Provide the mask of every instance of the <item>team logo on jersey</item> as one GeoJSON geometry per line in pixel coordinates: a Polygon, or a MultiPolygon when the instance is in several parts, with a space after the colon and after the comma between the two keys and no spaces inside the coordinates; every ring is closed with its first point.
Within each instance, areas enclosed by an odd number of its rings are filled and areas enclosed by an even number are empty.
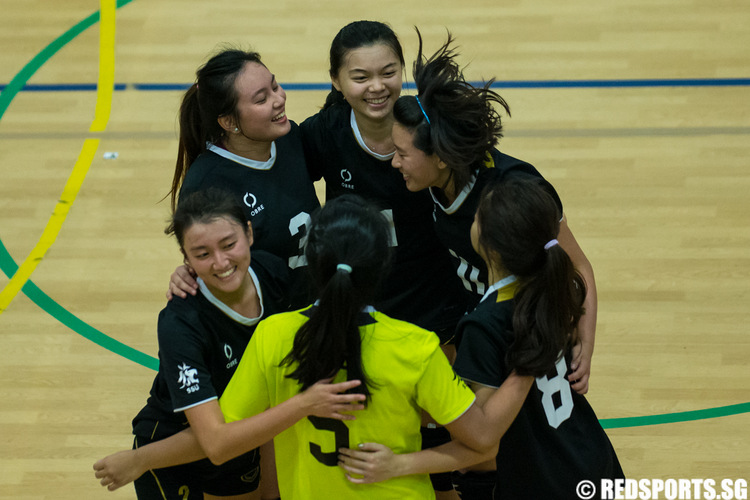
{"type": "Polygon", "coordinates": [[[248,191],[243,197],[243,201],[251,210],[250,215],[253,216],[257,215],[260,211],[264,210],[264,204],[258,204],[257,197],[248,191]]]}
{"type": "Polygon", "coordinates": [[[339,172],[343,182],[341,184],[342,187],[353,190],[354,188],[353,184],[351,183],[352,177],[353,177],[351,172],[347,169],[343,169],[339,172]]]}
{"type": "Polygon", "coordinates": [[[241,481],[247,483],[251,483],[255,482],[258,478],[260,473],[260,469],[259,467],[255,467],[254,469],[248,472],[247,472],[240,477],[241,481]]]}
{"type": "Polygon", "coordinates": [[[184,389],[189,393],[196,392],[199,388],[199,381],[197,377],[198,372],[197,370],[184,363],[178,367],[180,371],[178,378],[178,383],[182,383],[180,389],[184,389]]]}
{"type": "Polygon", "coordinates": [[[224,348],[224,353],[226,357],[231,362],[227,363],[226,368],[229,369],[237,365],[238,364],[238,360],[236,358],[232,359],[233,352],[231,346],[225,343],[224,348]]]}

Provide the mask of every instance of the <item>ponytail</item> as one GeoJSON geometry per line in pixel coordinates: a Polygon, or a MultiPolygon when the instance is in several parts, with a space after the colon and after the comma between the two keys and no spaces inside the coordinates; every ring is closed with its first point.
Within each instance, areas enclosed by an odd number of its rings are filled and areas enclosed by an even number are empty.
{"type": "Polygon", "coordinates": [[[551,195],[534,178],[512,178],[487,187],[482,196],[477,213],[479,228],[479,244],[483,254],[491,260],[493,266],[516,276],[519,284],[514,300],[513,328],[515,339],[507,354],[506,363],[521,375],[531,375],[538,377],[548,374],[562,354],[566,354],[577,341],[576,326],[582,314],[586,289],[584,281],[575,269],[567,253],[556,242],[561,215],[551,195]]]}
{"type": "Polygon", "coordinates": [[[329,93],[327,96],[322,109],[325,110],[333,106],[342,104],[346,102],[345,98],[342,92],[338,90],[332,85],[329,93]]]}
{"type": "Polygon", "coordinates": [[[584,281],[574,268],[569,256],[558,244],[557,245],[546,251],[544,262],[532,275],[520,280],[521,284],[515,297],[513,328],[516,336],[507,356],[508,365],[514,367],[519,374],[538,377],[548,374],[551,367],[559,360],[561,353],[567,353],[577,341],[576,326],[583,312],[582,306],[586,291],[584,281]]]}
{"type": "Polygon", "coordinates": [[[170,192],[172,213],[176,210],[178,192],[188,169],[195,160],[205,149],[205,138],[207,134],[203,129],[202,125],[198,100],[198,84],[193,84],[184,95],[180,108],[178,117],[179,129],[178,154],[170,192]]]}
{"type": "Polygon", "coordinates": [[[389,261],[390,243],[388,223],[377,209],[356,195],[346,195],[327,202],[316,215],[311,227],[305,251],[312,280],[318,291],[318,301],[307,313],[310,319],[297,331],[291,351],[280,364],[296,367],[287,377],[298,380],[304,390],[321,379],[335,376],[340,369],[347,369],[347,380],[359,379],[364,383],[353,390],[370,397],[370,389],[376,385],[368,376],[362,362],[362,336],[360,325],[364,308],[374,299],[381,277],[385,274],[389,261]]]}

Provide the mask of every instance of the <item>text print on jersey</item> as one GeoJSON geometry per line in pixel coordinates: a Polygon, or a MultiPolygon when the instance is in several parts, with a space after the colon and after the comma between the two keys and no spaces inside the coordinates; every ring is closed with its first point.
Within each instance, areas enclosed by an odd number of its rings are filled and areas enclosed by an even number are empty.
{"type": "Polygon", "coordinates": [[[196,392],[199,388],[199,382],[197,378],[197,369],[192,368],[184,363],[178,367],[180,371],[178,378],[178,383],[182,383],[180,389],[185,389],[189,393],[196,392]]]}
{"type": "Polygon", "coordinates": [[[243,196],[243,201],[251,210],[250,215],[253,216],[257,215],[260,211],[264,210],[264,205],[262,204],[256,208],[257,202],[257,198],[252,193],[248,192],[243,196]]]}

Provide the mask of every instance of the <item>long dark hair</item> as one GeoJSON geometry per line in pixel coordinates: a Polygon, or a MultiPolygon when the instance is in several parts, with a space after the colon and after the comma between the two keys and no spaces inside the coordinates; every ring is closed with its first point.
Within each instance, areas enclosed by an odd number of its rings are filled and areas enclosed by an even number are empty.
{"type": "Polygon", "coordinates": [[[419,102],[415,96],[400,96],[394,106],[394,120],[414,134],[414,146],[428,155],[436,154],[448,167],[456,192],[460,192],[468,183],[476,170],[484,165],[490,152],[502,135],[501,117],[493,104],[500,105],[510,117],[510,109],[504,99],[490,88],[495,79],[490,80],[481,87],[475,87],[466,81],[456,59],[458,54],[452,46],[454,40],[451,34],[441,48],[428,58],[423,55],[422,38],[418,28],[419,48],[413,71],[419,102]]]}
{"type": "Polygon", "coordinates": [[[179,189],[189,167],[200,154],[206,151],[206,143],[216,143],[221,141],[224,136],[224,131],[217,121],[219,117],[228,115],[235,117],[235,123],[240,123],[237,108],[238,97],[235,87],[235,81],[247,62],[262,64],[259,53],[233,49],[225,49],[212,57],[196,71],[196,82],[184,93],[179,112],[179,135],[178,154],[170,193],[172,210],[175,210],[179,189]]]}
{"type": "MultiPolygon", "coordinates": [[[[329,54],[329,74],[331,78],[337,78],[341,68],[345,63],[346,57],[350,51],[382,43],[392,49],[400,61],[402,68],[405,66],[405,62],[402,48],[397,36],[387,24],[375,21],[360,20],[350,23],[342,28],[333,39],[329,54]]],[[[322,109],[326,109],[336,104],[345,102],[343,94],[332,86],[322,109]]]]}
{"type": "Polygon", "coordinates": [[[510,179],[486,186],[476,214],[480,229],[479,244],[484,254],[494,263],[517,277],[519,284],[514,300],[513,329],[516,338],[507,355],[508,366],[515,369],[519,374],[539,377],[547,374],[563,353],[567,353],[577,340],[576,326],[583,312],[583,302],[586,292],[584,280],[575,269],[566,251],[553,241],[557,237],[561,215],[552,197],[538,181],[530,178],[510,179]]]}
{"type": "Polygon", "coordinates": [[[309,310],[309,319],[297,332],[292,349],[280,365],[298,364],[288,377],[299,381],[303,391],[321,379],[333,376],[342,368],[346,369],[348,380],[360,379],[364,382],[355,390],[369,396],[372,384],[362,363],[360,333],[357,321],[365,306],[372,303],[380,282],[388,267],[390,254],[390,232],[388,222],[376,207],[355,195],[344,195],[327,202],[313,219],[305,249],[310,274],[320,300],[309,310]]]}

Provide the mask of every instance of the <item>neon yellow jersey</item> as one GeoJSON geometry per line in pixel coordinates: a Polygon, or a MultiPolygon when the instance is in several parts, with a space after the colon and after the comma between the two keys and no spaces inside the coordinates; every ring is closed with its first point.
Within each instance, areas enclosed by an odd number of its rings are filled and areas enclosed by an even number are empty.
{"type": "MultiPolygon", "coordinates": [[[[356,420],[348,422],[312,417],[302,420],[275,438],[277,473],[282,498],[303,499],[429,499],[435,497],[428,475],[415,475],[396,478],[377,484],[359,485],[350,483],[337,465],[337,448],[354,447],[363,442],[376,442],[388,445],[396,454],[417,451],[421,448],[420,426],[422,409],[426,410],[438,423],[447,424],[461,416],[472,404],[475,398],[473,393],[455,373],[440,348],[437,335],[414,325],[393,319],[377,311],[369,310],[361,323],[363,367],[375,386],[371,388],[371,399],[366,410],[356,412],[356,420]]],[[[307,319],[306,310],[273,315],[259,324],[232,379],[220,399],[220,404],[227,422],[238,420],[261,412],[290,398],[299,392],[300,387],[296,380],[284,377],[293,370],[289,366],[279,367],[280,363],[291,350],[295,334],[307,319]]],[[[335,377],[334,382],[346,381],[343,369],[335,377]]]]}

